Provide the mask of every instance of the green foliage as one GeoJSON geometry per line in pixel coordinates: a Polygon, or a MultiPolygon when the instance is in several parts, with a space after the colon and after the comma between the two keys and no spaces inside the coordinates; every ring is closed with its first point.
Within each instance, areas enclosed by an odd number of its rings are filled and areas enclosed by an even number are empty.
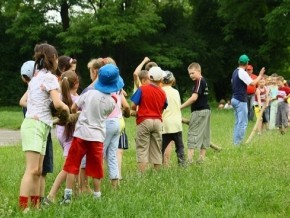
{"type": "MultiPolygon", "coordinates": [[[[131,87],[124,87],[129,90],[132,86],[132,73],[136,67],[145,56],[158,63],[162,68],[170,70],[176,74],[177,85],[182,95],[191,87],[191,81],[187,79],[187,66],[193,61],[201,64],[203,74],[211,85],[216,99],[227,98],[231,92],[230,80],[233,69],[237,66],[237,58],[243,53],[247,53],[256,72],[265,65],[267,74],[277,73],[286,77],[289,73],[289,61],[290,56],[289,41],[289,4],[287,0],[263,1],[250,1],[226,0],[222,1],[212,0],[201,1],[197,0],[162,1],[154,0],[113,0],[98,0],[92,1],[84,0],[50,0],[30,1],[17,0],[1,2],[0,27],[0,37],[1,61],[3,65],[0,71],[1,76],[7,74],[4,72],[18,72],[23,62],[33,57],[33,49],[36,43],[45,41],[56,46],[60,55],[65,54],[78,59],[77,69],[84,82],[85,87],[90,81],[86,65],[91,58],[111,56],[115,59],[125,81],[131,87]]],[[[17,102],[22,93],[12,93],[14,99],[10,101],[11,96],[1,96],[1,104],[11,104],[11,102],[17,102]]],[[[5,85],[4,82],[13,78],[3,76],[0,86],[5,85]]],[[[8,85],[14,81],[7,81],[8,85]]]]}

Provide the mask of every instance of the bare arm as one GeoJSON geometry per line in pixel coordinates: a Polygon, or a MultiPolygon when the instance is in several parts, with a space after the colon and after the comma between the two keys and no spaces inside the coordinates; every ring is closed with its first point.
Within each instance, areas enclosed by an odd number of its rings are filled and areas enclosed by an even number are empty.
{"type": "Polygon", "coordinates": [[[137,66],[133,74],[134,83],[138,89],[140,86],[140,82],[138,74],[139,74],[139,73],[142,69],[144,65],[150,61],[151,60],[147,57],[145,57],[141,63],[137,66]]]}
{"type": "Polygon", "coordinates": [[[265,67],[263,67],[260,71],[258,77],[252,81],[249,85],[254,85],[254,86],[260,81],[263,76],[265,72],[265,67]]]}
{"type": "Polygon", "coordinates": [[[198,98],[198,94],[197,93],[193,93],[191,97],[185,102],[181,105],[180,109],[183,109],[189,106],[195,102],[198,98]]]}
{"type": "Polygon", "coordinates": [[[59,93],[57,90],[51,90],[50,92],[50,96],[52,100],[54,106],[56,110],[61,111],[67,111],[67,113],[69,113],[69,109],[67,105],[62,102],[60,98],[59,93]]]}
{"type": "Polygon", "coordinates": [[[73,103],[72,107],[71,108],[71,112],[73,113],[77,113],[78,111],[78,105],[77,107],[76,103],[73,103]]]}
{"type": "Polygon", "coordinates": [[[128,118],[129,116],[130,118],[130,106],[125,97],[123,96],[125,95],[122,95],[121,104],[122,106],[123,116],[128,118]]]}
{"type": "Polygon", "coordinates": [[[23,107],[27,107],[27,100],[28,92],[27,90],[21,98],[19,102],[19,105],[23,107]]]}
{"type": "Polygon", "coordinates": [[[257,96],[258,104],[259,108],[263,107],[262,106],[260,93],[260,89],[258,88],[257,87],[255,95],[257,96]]]}

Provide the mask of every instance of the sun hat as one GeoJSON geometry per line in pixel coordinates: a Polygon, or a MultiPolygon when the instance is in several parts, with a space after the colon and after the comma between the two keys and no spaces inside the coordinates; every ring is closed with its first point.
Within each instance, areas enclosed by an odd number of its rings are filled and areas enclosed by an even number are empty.
{"type": "Polygon", "coordinates": [[[25,64],[24,62],[21,68],[21,75],[25,75],[29,77],[31,79],[33,77],[33,73],[35,62],[31,60],[30,61],[26,61],[25,64]]]}
{"type": "Polygon", "coordinates": [[[99,69],[97,82],[95,83],[94,87],[95,89],[100,91],[101,92],[109,94],[110,93],[116,92],[122,89],[124,85],[124,84],[123,80],[119,74],[119,70],[117,66],[113,64],[107,64],[105,65],[99,69]]]}
{"type": "Polygon", "coordinates": [[[163,79],[165,75],[164,71],[159,67],[155,66],[153,67],[151,67],[149,71],[149,76],[150,80],[155,81],[159,81],[163,79]]]}
{"type": "Polygon", "coordinates": [[[241,64],[246,64],[250,61],[249,57],[245,54],[244,54],[240,56],[238,62],[241,64]]]}
{"type": "Polygon", "coordinates": [[[169,71],[164,71],[165,75],[163,78],[163,81],[161,81],[165,84],[168,84],[172,82],[172,80],[173,82],[175,78],[174,77],[173,73],[169,71]]]}

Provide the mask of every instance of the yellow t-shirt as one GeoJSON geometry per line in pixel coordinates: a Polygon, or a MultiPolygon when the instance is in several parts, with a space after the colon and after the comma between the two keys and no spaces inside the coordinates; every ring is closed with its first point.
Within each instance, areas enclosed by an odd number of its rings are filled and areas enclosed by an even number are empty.
{"type": "Polygon", "coordinates": [[[174,133],[182,131],[182,116],[180,108],[181,104],[180,96],[178,90],[175,89],[170,86],[165,86],[161,88],[165,91],[167,99],[168,106],[167,107],[163,112],[162,116],[163,122],[163,129],[162,133],[174,133]]]}

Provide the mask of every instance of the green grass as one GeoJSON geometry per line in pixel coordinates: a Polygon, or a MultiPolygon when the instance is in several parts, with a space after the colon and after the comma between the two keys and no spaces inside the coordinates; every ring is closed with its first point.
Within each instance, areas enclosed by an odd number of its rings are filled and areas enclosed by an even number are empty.
{"type": "Polygon", "coordinates": [[[0,128],[4,128],[16,130],[16,129],[20,129],[20,128],[23,118],[22,108],[20,107],[0,107],[0,128]]]}
{"type": "MultiPolygon", "coordinates": [[[[118,191],[112,190],[107,177],[102,180],[102,198],[96,201],[89,196],[77,197],[70,206],[62,206],[56,205],[46,209],[37,211],[30,211],[29,217],[290,217],[290,161],[289,157],[290,149],[290,133],[288,132],[283,136],[276,131],[269,131],[260,136],[255,136],[250,144],[238,148],[232,146],[233,111],[212,110],[212,141],[222,146],[223,150],[218,153],[209,148],[205,164],[199,165],[195,164],[185,168],[177,167],[175,153],[172,153],[171,166],[157,172],[150,170],[142,176],[137,173],[136,161],[134,144],[135,122],[134,118],[126,119],[126,127],[129,138],[129,150],[124,152],[123,167],[123,180],[118,191]]],[[[0,217],[19,217],[24,216],[17,210],[17,204],[20,181],[24,171],[25,161],[20,145],[8,147],[0,147],[0,217]]],[[[61,168],[63,162],[61,148],[54,139],[55,172],[47,176],[47,191],[51,186],[56,175],[61,168]]],[[[249,123],[247,136],[251,130],[254,123],[249,123]]],[[[184,125],[184,140],[186,143],[186,135],[187,127],[184,125]]],[[[58,198],[64,193],[61,189],[58,198]]],[[[190,113],[186,112],[184,116],[188,117],[190,113]]]]}

